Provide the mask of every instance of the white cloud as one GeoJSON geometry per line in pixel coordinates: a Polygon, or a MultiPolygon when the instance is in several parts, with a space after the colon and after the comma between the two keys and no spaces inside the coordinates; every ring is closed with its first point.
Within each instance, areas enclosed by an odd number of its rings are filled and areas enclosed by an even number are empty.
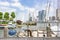
{"type": "Polygon", "coordinates": [[[10,1],[16,2],[20,1],[18,0],[12,0],[10,1]]]}
{"type": "Polygon", "coordinates": [[[22,20],[24,22],[28,20],[28,13],[20,12],[17,14],[17,16],[16,20],[22,20]]]}
{"type": "MultiPolygon", "coordinates": [[[[27,16],[28,14],[26,13],[26,16],[25,16],[25,14],[24,14],[25,12],[19,12],[19,13],[17,13],[16,9],[10,7],[9,5],[13,6],[13,7],[16,7],[19,8],[20,10],[24,11],[25,9],[25,7],[20,2],[18,2],[18,0],[17,1],[16,0],[12,0],[15,2],[11,3],[10,4],[6,1],[6,2],[0,2],[0,5],[1,7],[0,7],[0,11],[2,11],[2,12],[8,12],[11,13],[13,11],[16,12],[17,14],[16,15],[17,15],[17,19],[20,19],[20,20],[24,21],[28,19],[27,16]],[[26,17],[27,19],[24,19],[26,17]],[[20,14],[18,15],[18,14],[20,14]],[[25,16],[25,17],[24,16],[25,16]]],[[[15,18],[16,19],[16,18],[15,18]]]]}
{"type": "Polygon", "coordinates": [[[15,3],[11,3],[11,7],[12,6],[19,8],[20,10],[24,10],[24,6],[19,2],[13,2],[15,3]]]}
{"type": "Polygon", "coordinates": [[[16,9],[8,7],[2,7],[4,6],[0,7],[0,11],[7,12],[12,12],[12,11],[16,12],[16,9]]]}
{"type": "Polygon", "coordinates": [[[22,11],[24,11],[23,13],[21,12],[19,12],[19,18],[17,15],[17,21],[19,19],[24,21],[28,20],[29,13],[33,14],[32,15],[32,17],[34,12],[34,16],[35,18],[37,13],[35,8],[31,8],[24,6],[19,2],[13,2],[15,3],[11,3],[11,6],[17,7],[18,8],[22,11]],[[26,14],[25,15],[25,10],[26,12],[27,10],[26,14]]]}
{"type": "Polygon", "coordinates": [[[5,6],[9,6],[9,3],[7,2],[0,2],[0,5],[5,6]]]}

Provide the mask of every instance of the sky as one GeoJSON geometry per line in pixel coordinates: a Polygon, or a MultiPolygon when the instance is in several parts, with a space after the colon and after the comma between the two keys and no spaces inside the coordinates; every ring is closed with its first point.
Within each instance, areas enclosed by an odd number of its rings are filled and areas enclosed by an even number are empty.
{"type": "Polygon", "coordinates": [[[57,3],[58,4],[57,7],[60,8],[60,0],[58,0],[57,3]]]}
{"type": "MultiPolygon", "coordinates": [[[[35,19],[37,15],[38,17],[38,11],[42,10],[46,10],[47,2],[47,0],[0,0],[0,12],[1,10],[4,14],[4,12],[9,12],[11,14],[12,11],[14,11],[16,15],[16,16],[15,20],[19,20],[26,21],[28,20],[28,16],[30,15],[28,15],[30,12],[32,17],[34,13],[34,15],[35,19]]],[[[57,0],[51,0],[49,1],[51,4],[50,9],[49,16],[53,16],[56,10],[55,10],[57,7],[56,8],[57,4],[57,0]]]]}

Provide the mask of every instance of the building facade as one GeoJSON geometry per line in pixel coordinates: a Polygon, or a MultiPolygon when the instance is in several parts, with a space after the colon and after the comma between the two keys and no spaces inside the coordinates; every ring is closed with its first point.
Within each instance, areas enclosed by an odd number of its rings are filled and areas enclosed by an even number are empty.
{"type": "Polygon", "coordinates": [[[44,21],[46,15],[46,11],[44,10],[40,11],[38,13],[38,21],[44,21]]]}
{"type": "Polygon", "coordinates": [[[57,0],[57,4],[56,15],[57,19],[60,20],[60,0],[57,0]]]}

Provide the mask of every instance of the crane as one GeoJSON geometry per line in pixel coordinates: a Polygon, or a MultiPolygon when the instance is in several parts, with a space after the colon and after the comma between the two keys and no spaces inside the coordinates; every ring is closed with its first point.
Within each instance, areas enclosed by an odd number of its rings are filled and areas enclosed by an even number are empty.
{"type": "Polygon", "coordinates": [[[49,1],[47,0],[46,12],[46,21],[49,20],[49,17],[48,17],[51,5],[49,1]]]}

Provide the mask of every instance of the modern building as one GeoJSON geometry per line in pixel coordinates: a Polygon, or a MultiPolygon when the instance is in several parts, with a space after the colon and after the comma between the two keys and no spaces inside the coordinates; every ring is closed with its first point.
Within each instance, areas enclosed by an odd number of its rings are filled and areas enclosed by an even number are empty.
{"type": "Polygon", "coordinates": [[[57,19],[60,20],[60,0],[57,0],[57,4],[56,15],[57,19]]]}
{"type": "Polygon", "coordinates": [[[31,18],[30,16],[29,21],[32,21],[32,17],[31,18]]]}
{"type": "Polygon", "coordinates": [[[30,13],[29,14],[29,20],[27,21],[32,21],[32,17],[30,13]]]}
{"type": "Polygon", "coordinates": [[[53,20],[52,19],[52,17],[49,17],[49,21],[53,20]]]}
{"type": "Polygon", "coordinates": [[[44,10],[42,10],[38,12],[38,17],[37,26],[39,30],[45,30],[46,28],[46,27],[45,23],[40,23],[43,22],[44,22],[46,15],[46,11],[44,10]]]}
{"type": "Polygon", "coordinates": [[[56,19],[55,16],[52,16],[52,20],[55,20],[56,19]]]}
{"type": "Polygon", "coordinates": [[[44,10],[40,11],[38,13],[38,21],[44,21],[46,15],[46,11],[44,10]]]}
{"type": "Polygon", "coordinates": [[[57,8],[56,10],[56,14],[57,20],[60,20],[60,9],[57,8]]]}
{"type": "Polygon", "coordinates": [[[56,20],[56,17],[54,16],[49,16],[49,21],[51,22],[56,20]]]}

